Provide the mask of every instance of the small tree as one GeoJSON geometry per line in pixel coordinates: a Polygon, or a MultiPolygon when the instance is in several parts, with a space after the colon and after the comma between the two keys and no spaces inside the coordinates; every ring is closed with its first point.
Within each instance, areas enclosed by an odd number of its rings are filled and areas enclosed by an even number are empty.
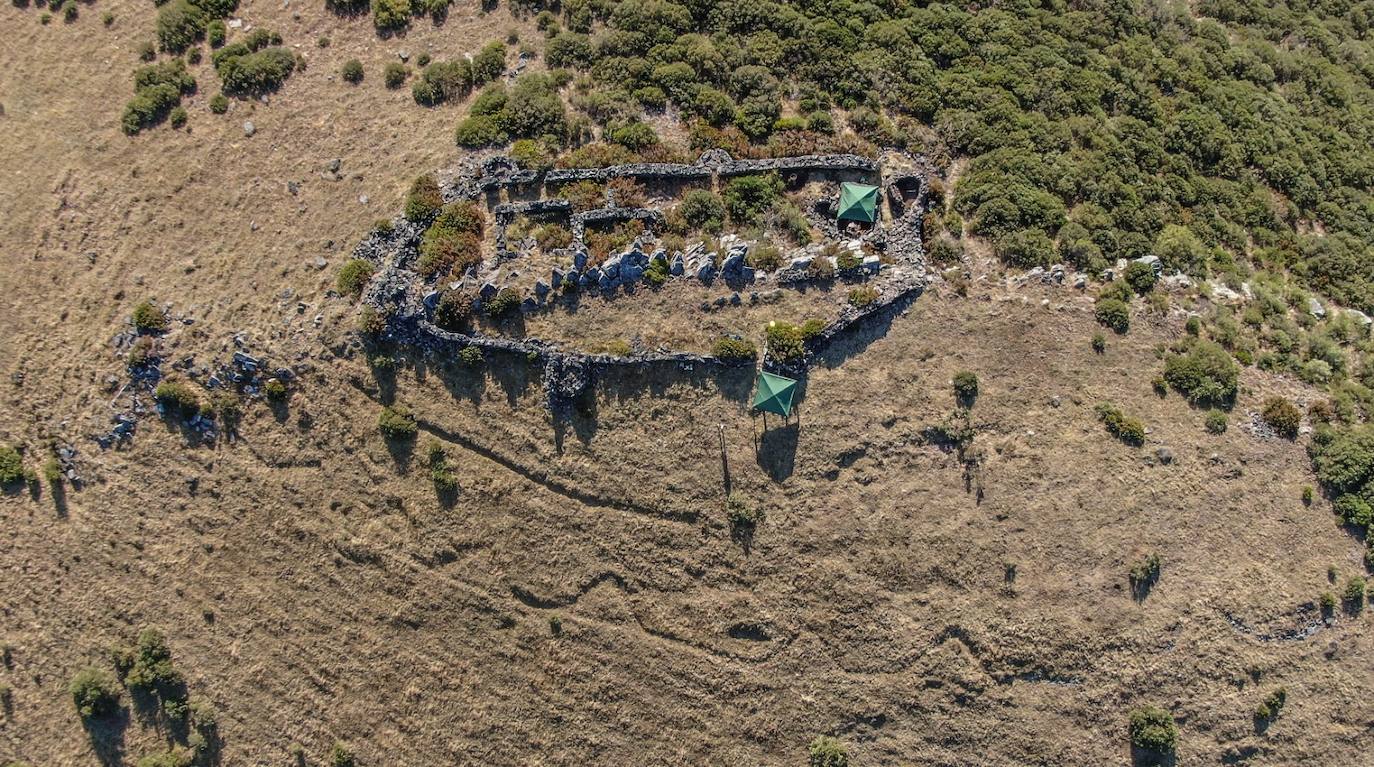
{"type": "Polygon", "coordinates": [[[1098,322],[1119,334],[1125,334],[1129,329],[1130,317],[1128,304],[1115,298],[1104,298],[1097,302],[1094,311],[1094,317],[1098,322]]]}
{"type": "Polygon", "coordinates": [[[414,438],[418,431],[416,422],[410,410],[402,405],[384,407],[379,415],[378,426],[383,435],[389,439],[396,440],[406,440],[414,438]]]}
{"type": "Polygon", "coordinates": [[[117,683],[112,674],[102,668],[86,667],[75,674],[69,685],[69,691],[79,714],[85,719],[98,718],[113,713],[118,707],[119,692],[117,683]]]}
{"type": "Polygon", "coordinates": [[[1169,754],[1174,752],[1177,742],[1178,730],[1172,716],[1166,711],[1158,707],[1148,705],[1134,710],[1130,713],[1129,733],[1132,746],[1158,754],[1169,754]]]}
{"type": "Polygon", "coordinates": [[[344,63],[341,69],[341,76],[343,80],[351,84],[357,84],[362,82],[365,75],[363,66],[359,60],[355,59],[350,59],[344,63]]]}
{"type": "Polygon", "coordinates": [[[975,373],[968,371],[960,371],[953,377],[953,387],[956,398],[960,403],[971,404],[977,398],[979,391],[979,382],[975,373]]]}
{"type": "Polygon", "coordinates": [[[373,272],[373,265],[365,259],[354,258],[345,263],[338,274],[336,281],[336,287],[340,294],[356,298],[361,296],[363,290],[371,279],[373,272]]]}

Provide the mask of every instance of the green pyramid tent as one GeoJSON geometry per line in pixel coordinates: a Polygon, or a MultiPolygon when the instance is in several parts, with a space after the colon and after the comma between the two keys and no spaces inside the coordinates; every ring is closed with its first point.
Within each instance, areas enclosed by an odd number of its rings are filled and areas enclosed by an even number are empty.
{"type": "Polygon", "coordinates": [[[796,380],[760,371],[757,381],[757,387],[753,405],[756,409],[774,413],[786,417],[790,414],[797,384],[796,380]]]}
{"type": "Polygon", "coordinates": [[[837,219],[850,220],[872,223],[877,221],[878,188],[874,186],[845,182],[841,186],[841,191],[837,219]]]}

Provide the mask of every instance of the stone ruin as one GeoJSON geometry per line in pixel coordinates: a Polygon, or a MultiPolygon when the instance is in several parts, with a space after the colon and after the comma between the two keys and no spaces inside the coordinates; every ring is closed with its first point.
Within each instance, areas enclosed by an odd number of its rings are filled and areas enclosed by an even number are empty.
{"type": "MultiPolygon", "coordinates": [[[[544,311],[570,282],[580,290],[610,295],[641,283],[651,263],[658,260],[670,279],[696,280],[708,285],[719,280],[736,289],[767,282],[783,288],[810,282],[812,260],[823,257],[823,243],[793,250],[777,271],[762,274],[747,263],[748,243],[730,235],[721,238],[722,253],[719,264],[701,243],[673,253],[646,247],[643,237],[626,250],[594,264],[584,242],[587,225],[635,219],[655,227],[663,222],[663,212],[651,207],[620,207],[610,198],[606,207],[575,213],[568,200],[544,196],[545,189],[569,183],[627,178],[639,181],[709,183],[736,176],[778,171],[788,180],[878,180],[893,214],[890,223],[880,223],[851,237],[836,226],[833,199],[819,199],[803,213],[828,241],[844,243],[858,258],[857,276],[878,291],[879,299],[861,308],[848,305],[819,333],[808,340],[806,358],[788,365],[764,353],[763,368],[799,376],[814,356],[854,326],[920,294],[927,281],[921,229],[927,208],[927,181],[935,172],[923,158],[902,154],[891,157],[903,170],[885,174],[881,162],[855,155],[811,155],[738,161],[722,150],[708,150],[694,164],[634,163],[596,168],[529,170],[503,155],[474,158],[442,184],[445,202],[467,199],[487,202],[495,222],[495,252],[448,287],[469,289],[479,304],[496,296],[515,273],[503,273],[503,264],[523,252],[524,243],[512,252],[506,229],[520,216],[567,223],[574,242],[561,252],[566,266],[552,268],[523,293],[522,312],[544,311]],[[514,202],[499,202],[502,191],[514,202]],[[864,247],[885,253],[885,259],[864,247]]],[[[542,361],[549,408],[558,411],[590,386],[599,370],[666,363],[685,369],[739,364],[692,352],[663,350],[620,356],[571,351],[537,338],[510,339],[444,330],[431,322],[443,285],[430,285],[414,270],[420,239],[429,222],[412,222],[397,216],[391,228],[374,231],[356,246],[353,256],[373,263],[375,273],[363,300],[388,319],[387,334],[395,340],[441,355],[452,355],[467,345],[542,361]]],[[[738,304],[742,299],[737,291],[729,301],[738,304]]],[[[727,303],[724,297],[713,302],[716,308],[727,303]]]]}

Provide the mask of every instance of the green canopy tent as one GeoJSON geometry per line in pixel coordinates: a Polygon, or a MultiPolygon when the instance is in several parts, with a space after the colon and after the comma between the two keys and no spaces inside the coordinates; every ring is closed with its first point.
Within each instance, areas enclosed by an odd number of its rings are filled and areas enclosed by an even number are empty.
{"type": "Polygon", "coordinates": [[[755,409],[780,415],[785,418],[790,415],[797,384],[796,380],[764,372],[760,372],[757,380],[755,397],[753,403],[755,409]]]}
{"type": "Polygon", "coordinates": [[[875,223],[877,219],[878,187],[848,182],[842,183],[837,218],[843,220],[850,220],[868,223],[875,223]]]}

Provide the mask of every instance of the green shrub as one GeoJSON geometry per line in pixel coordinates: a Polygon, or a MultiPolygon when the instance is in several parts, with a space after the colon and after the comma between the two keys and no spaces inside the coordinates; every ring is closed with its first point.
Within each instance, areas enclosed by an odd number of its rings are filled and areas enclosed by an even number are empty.
{"type": "Polygon", "coordinates": [[[781,251],[775,246],[769,243],[760,243],[750,250],[746,258],[746,263],[752,268],[763,271],[775,271],[783,266],[781,251]]]}
{"type": "Polygon", "coordinates": [[[877,289],[873,287],[865,285],[851,289],[848,295],[848,303],[856,308],[861,309],[867,308],[876,302],[879,297],[879,293],[877,289]]]}
{"type": "Polygon", "coordinates": [[[24,471],[21,454],[12,446],[0,446],[0,486],[8,486],[16,484],[24,479],[24,471]]]}
{"type": "Polygon", "coordinates": [[[1157,554],[1152,553],[1141,560],[1133,564],[1128,575],[1133,592],[1138,595],[1148,590],[1158,580],[1161,570],[1161,560],[1157,554]]]}
{"type": "Polygon", "coordinates": [[[483,303],[483,309],[488,316],[495,318],[506,316],[517,309],[521,302],[521,295],[516,289],[508,287],[502,289],[494,296],[483,303]]]}
{"type": "Polygon", "coordinates": [[[471,367],[475,367],[479,365],[483,362],[483,356],[481,348],[473,345],[469,345],[462,348],[457,355],[460,362],[465,365],[471,367]]]}
{"type": "Polygon", "coordinates": [[[344,81],[353,84],[357,84],[362,82],[364,78],[364,69],[360,61],[356,59],[350,59],[344,63],[341,69],[341,76],[344,81]]]}
{"type": "Polygon", "coordinates": [[[442,292],[434,312],[434,321],[436,325],[443,329],[456,332],[463,332],[467,327],[471,319],[473,302],[472,298],[461,290],[449,289],[442,292]]]}
{"type": "Polygon", "coordinates": [[[812,740],[808,747],[808,767],[848,767],[849,761],[846,747],[837,739],[826,736],[821,736],[812,740]]]}
{"type": "Polygon", "coordinates": [[[1267,723],[1277,718],[1286,702],[1286,688],[1281,686],[1268,695],[1258,706],[1255,713],[1255,719],[1267,723]]]}
{"type": "Polygon", "coordinates": [[[807,267],[807,276],[812,279],[820,281],[828,281],[833,279],[835,274],[836,268],[824,255],[818,255],[811,260],[807,267]]]}
{"type": "Polygon", "coordinates": [[[971,403],[977,398],[979,391],[979,382],[975,373],[968,371],[960,371],[953,377],[953,388],[957,400],[964,403],[971,403]]]}
{"type": "Polygon", "coordinates": [[[391,89],[398,89],[404,84],[409,75],[409,69],[399,62],[388,62],[383,68],[383,81],[386,88],[391,89]]]}
{"type": "Polygon", "coordinates": [[[200,398],[194,387],[184,382],[171,380],[164,380],[155,388],[154,396],[157,401],[162,404],[169,414],[179,415],[185,418],[191,418],[199,414],[201,409],[200,398]]]}
{"type": "Polygon", "coordinates": [[[336,288],[340,294],[356,298],[360,296],[372,277],[374,269],[371,263],[364,259],[354,258],[345,263],[338,274],[336,281],[336,288]]]}
{"type": "Polygon", "coordinates": [[[738,224],[748,224],[756,222],[761,214],[775,203],[782,194],[782,181],[776,173],[762,175],[739,176],[726,183],[722,195],[724,206],[731,220],[738,224]]]}
{"type": "Polygon", "coordinates": [[[1217,409],[1213,409],[1208,411],[1204,419],[1204,424],[1207,431],[1213,434],[1220,434],[1225,433],[1228,427],[1228,418],[1224,411],[1217,409]]]}
{"type": "Polygon", "coordinates": [[[206,33],[207,39],[212,48],[219,48],[225,44],[227,36],[227,29],[225,24],[221,19],[216,19],[209,22],[207,26],[206,33]]]}
{"type": "Polygon", "coordinates": [[[79,17],[79,9],[76,0],[65,0],[61,7],[64,19],[68,23],[73,22],[79,17]]]}
{"type": "Polygon", "coordinates": [[[1185,323],[1185,330],[1187,334],[1194,337],[1199,337],[1201,330],[1201,321],[1199,317],[1194,315],[1188,317],[1187,321],[1185,323]]]}
{"type": "Polygon", "coordinates": [[[1172,753],[1177,748],[1178,730],[1170,713],[1156,706],[1144,706],[1130,712],[1129,726],[1130,740],[1133,745],[1144,750],[1162,754],[1172,753]]]}
{"type": "Polygon", "coordinates": [[[805,344],[800,328],[790,323],[779,321],[771,321],[765,329],[767,355],[772,358],[784,362],[801,359],[806,353],[805,344]]]}
{"type": "Polygon", "coordinates": [[[70,681],[68,689],[80,716],[85,719],[93,719],[113,714],[119,707],[119,691],[116,680],[108,671],[94,667],[87,667],[77,672],[70,681]]]}
{"type": "Polygon", "coordinates": [[[234,94],[250,94],[274,91],[294,72],[297,62],[296,56],[288,49],[280,46],[262,47],[266,39],[273,39],[270,32],[266,37],[250,38],[247,42],[228,45],[213,54],[212,61],[221,81],[224,92],[234,94]]]}
{"type": "Polygon", "coordinates": [[[156,22],[156,33],[161,49],[174,53],[180,53],[202,38],[205,31],[207,20],[205,12],[197,5],[185,0],[172,0],[159,9],[156,22]]]}
{"type": "Polygon", "coordinates": [[[660,287],[665,284],[669,276],[669,268],[667,262],[661,259],[653,259],[644,272],[644,279],[646,283],[652,287],[660,287]]]}
{"type": "Polygon", "coordinates": [[[1304,505],[1309,506],[1313,503],[1314,497],[1314,489],[1310,486],[1304,486],[1301,493],[1301,498],[1304,505]]]}
{"type": "Polygon", "coordinates": [[[999,257],[1006,263],[1012,266],[1022,268],[1045,267],[1053,262],[1055,255],[1053,243],[1043,230],[1035,229],[1026,229],[1003,235],[997,239],[995,248],[999,257]]]}
{"type": "Polygon", "coordinates": [[[836,256],[836,269],[843,273],[853,272],[862,266],[862,259],[859,254],[848,248],[844,248],[839,250],[836,256]]]}
{"type": "Polygon", "coordinates": [[[184,127],[188,119],[188,115],[186,109],[180,105],[172,109],[169,114],[169,122],[173,128],[179,128],[184,127]]]}
{"type": "Polygon", "coordinates": [[[505,71],[506,47],[499,42],[492,42],[483,47],[472,59],[471,66],[473,83],[478,85],[497,80],[505,71]]]}
{"type": "Polygon", "coordinates": [[[131,315],[132,322],[136,330],[142,333],[156,333],[165,331],[168,327],[168,320],[165,313],[149,301],[143,301],[135,306],[131,315]]]}
{"type": "Polygon", "coordinates": [[[283,402],[289,397],[289,388],[284,382],[276,378],[270,378],[264,385],[263,390],[264,394],[269,401],[276,402],[283,402]]]}
{"type": "Polygon", "coordinates": [[[686,223],[691,229],[717,234],[723,227],[725,215],[725,207],[720,198],[709,190],[695,189],[684,194],[676,209],[686,223]]]}
{"type": "Polygon", "coordinates": [[[753,528],[763,521],[765,517],[765,513],[763,509],[750,503],[741,495],[737,493],[731,493],[728,497],[726,503],[726,510],[727,518],[732,527],[743,528],[753,528]]]}
{"type": "Polygon", "coordinates": [[[1101,324],[1111,329],[1118,334],[1124,334],[1129,330],[1130,316],[1129,309],[1126,303],[1114,298],[1106,298],[1097,300],[1094,311],[1094,317],[1101,324]]]}
{"type": "Polygon", "coordinates": [[[404,209],[404,216],[411,221],[420,221],[439,211],[443,205],[443,200],[441,190],[437,181],[432,174],[424,174],[415,179],[406,198],[404,209]]]}
{"type": "Polygon", "coordinates": [[[1096,408],[1097,415],[1111,435],[1128,445],[1139,446],[1144,443],[1145,433],[1144,424],[1138,419],[1126,415],[1112,404],[1104,402],[1099,404],[1096,408]]]}
{"type": "Polygon", "coordinates": [[[757,357],[757,348],[752,342],[746,339],[727,336],[723,336],[715,341],[712,352],[714,356],[723,361],[730,362],[753,362],[757,357]]]}
{"type": "Polygon", "coordinates": [[[1366,586],[1365,579],[1360,576],[1353,576],[1348,579],[1342,594],[1343,599],[1349,604],[1358,607],[1363,603],[1366,592],[1366,586]]]}
{"type": "Polygon", "coordinates": [[[471,115],[460,122],[455,131],[455,141],[460,147],[476,149],[505,143],[509,138],[495,118],[483,115],[471,115]]]}
{"type": "Polygon", "coordinates": [[[1096,332],[1092,337],[1090,343],[1092,350],[1098,354],[1103,354],[1106,349],[1106,337],[1100,332],[1096,332]]]}
{"type": "Polygon", "coordinates": [[[346,745],[340,742],[335,742],[332,747],[327,759],[327,763],[328,767],[356,767],[356,759],[350,748],[346,745]]]}
{"type": "Polygon", "coordinates": [[[819,336],[827,327],[825,322],[815,318],[804,321],[801,327],[801,333],[804,341],[808,341],[819,336]]]}
{"type": "Polygon", "coordinates": [[[375,28],[380,32],[389,32],[403,29],[408,26],[412,12],[409,0],[372,0],[373,20],[375,28]]]}
{"type": "Polygon", "coordinates": [[[1149,292],[1155,287],[1156,277],[1153,267],[1148,263],[1136,261],[1132,261],[1127,267],[1124,274],[1124,282],[1130,286],[1135,293],[1142,295],[1149,292]]]}
{"type": "Polygon", "coordinates": [[[211,97],[209,103],[209,107],[212,113],[217,114],[223,114],[227,112],[229,107],[229,100],[222,92],[211,97]]]}
{"type": "Polygon", "coordinates": [[[128,135],[135,135],[144,129],[160,123],[179,104],[181,94],[175,86],[168,84],[158,84],[138,89],[133,99],[128,102],[121,117],[121,128],[128,135]]]}
{"type": "Polygon", "coordinates": [[[1189,344],[1183,353],[1166,355],[1163,375],[1168,383],[1194,405],[1228,407],[1237,394],[1239,368],[1229,354],[1217,344],[1204,341],[1194,341],[1189,344]]]}
{"type": "Polygon", "coordinates": [[[1301,411],[1286,398],[1275,396],[1266,399],[1261,410],[1261,418],[1280,435],[1289,439],[1296,439],[1302,418],[1301,411]]]}
{"type": "Polygon", "coordinates": [[[415,419],[409,409],[400,405],[384,407],[379,415],[378,426],[383,435],[389,439],[396,440],[407,440],[416,436],[418,429],[415,419]]]}
{"type": "Polygon", "coordinates": [[[424,276],[444,275],[454,272],[460,273],[481,261],[481,238],[485,225],[484,215],[479,205],[471,201],[461,200],[445,206],[422,236],[417,271],[424,276]]]}
{"type": "Polygon", "coordinates": [[[419,79],[412,87],[412,94],[417,103],[430,106],[449,101],[465,99],[472,89],[472,74],[470,64],[464,59],[446,62],[434,62],[424,66],[419,79]]]}

